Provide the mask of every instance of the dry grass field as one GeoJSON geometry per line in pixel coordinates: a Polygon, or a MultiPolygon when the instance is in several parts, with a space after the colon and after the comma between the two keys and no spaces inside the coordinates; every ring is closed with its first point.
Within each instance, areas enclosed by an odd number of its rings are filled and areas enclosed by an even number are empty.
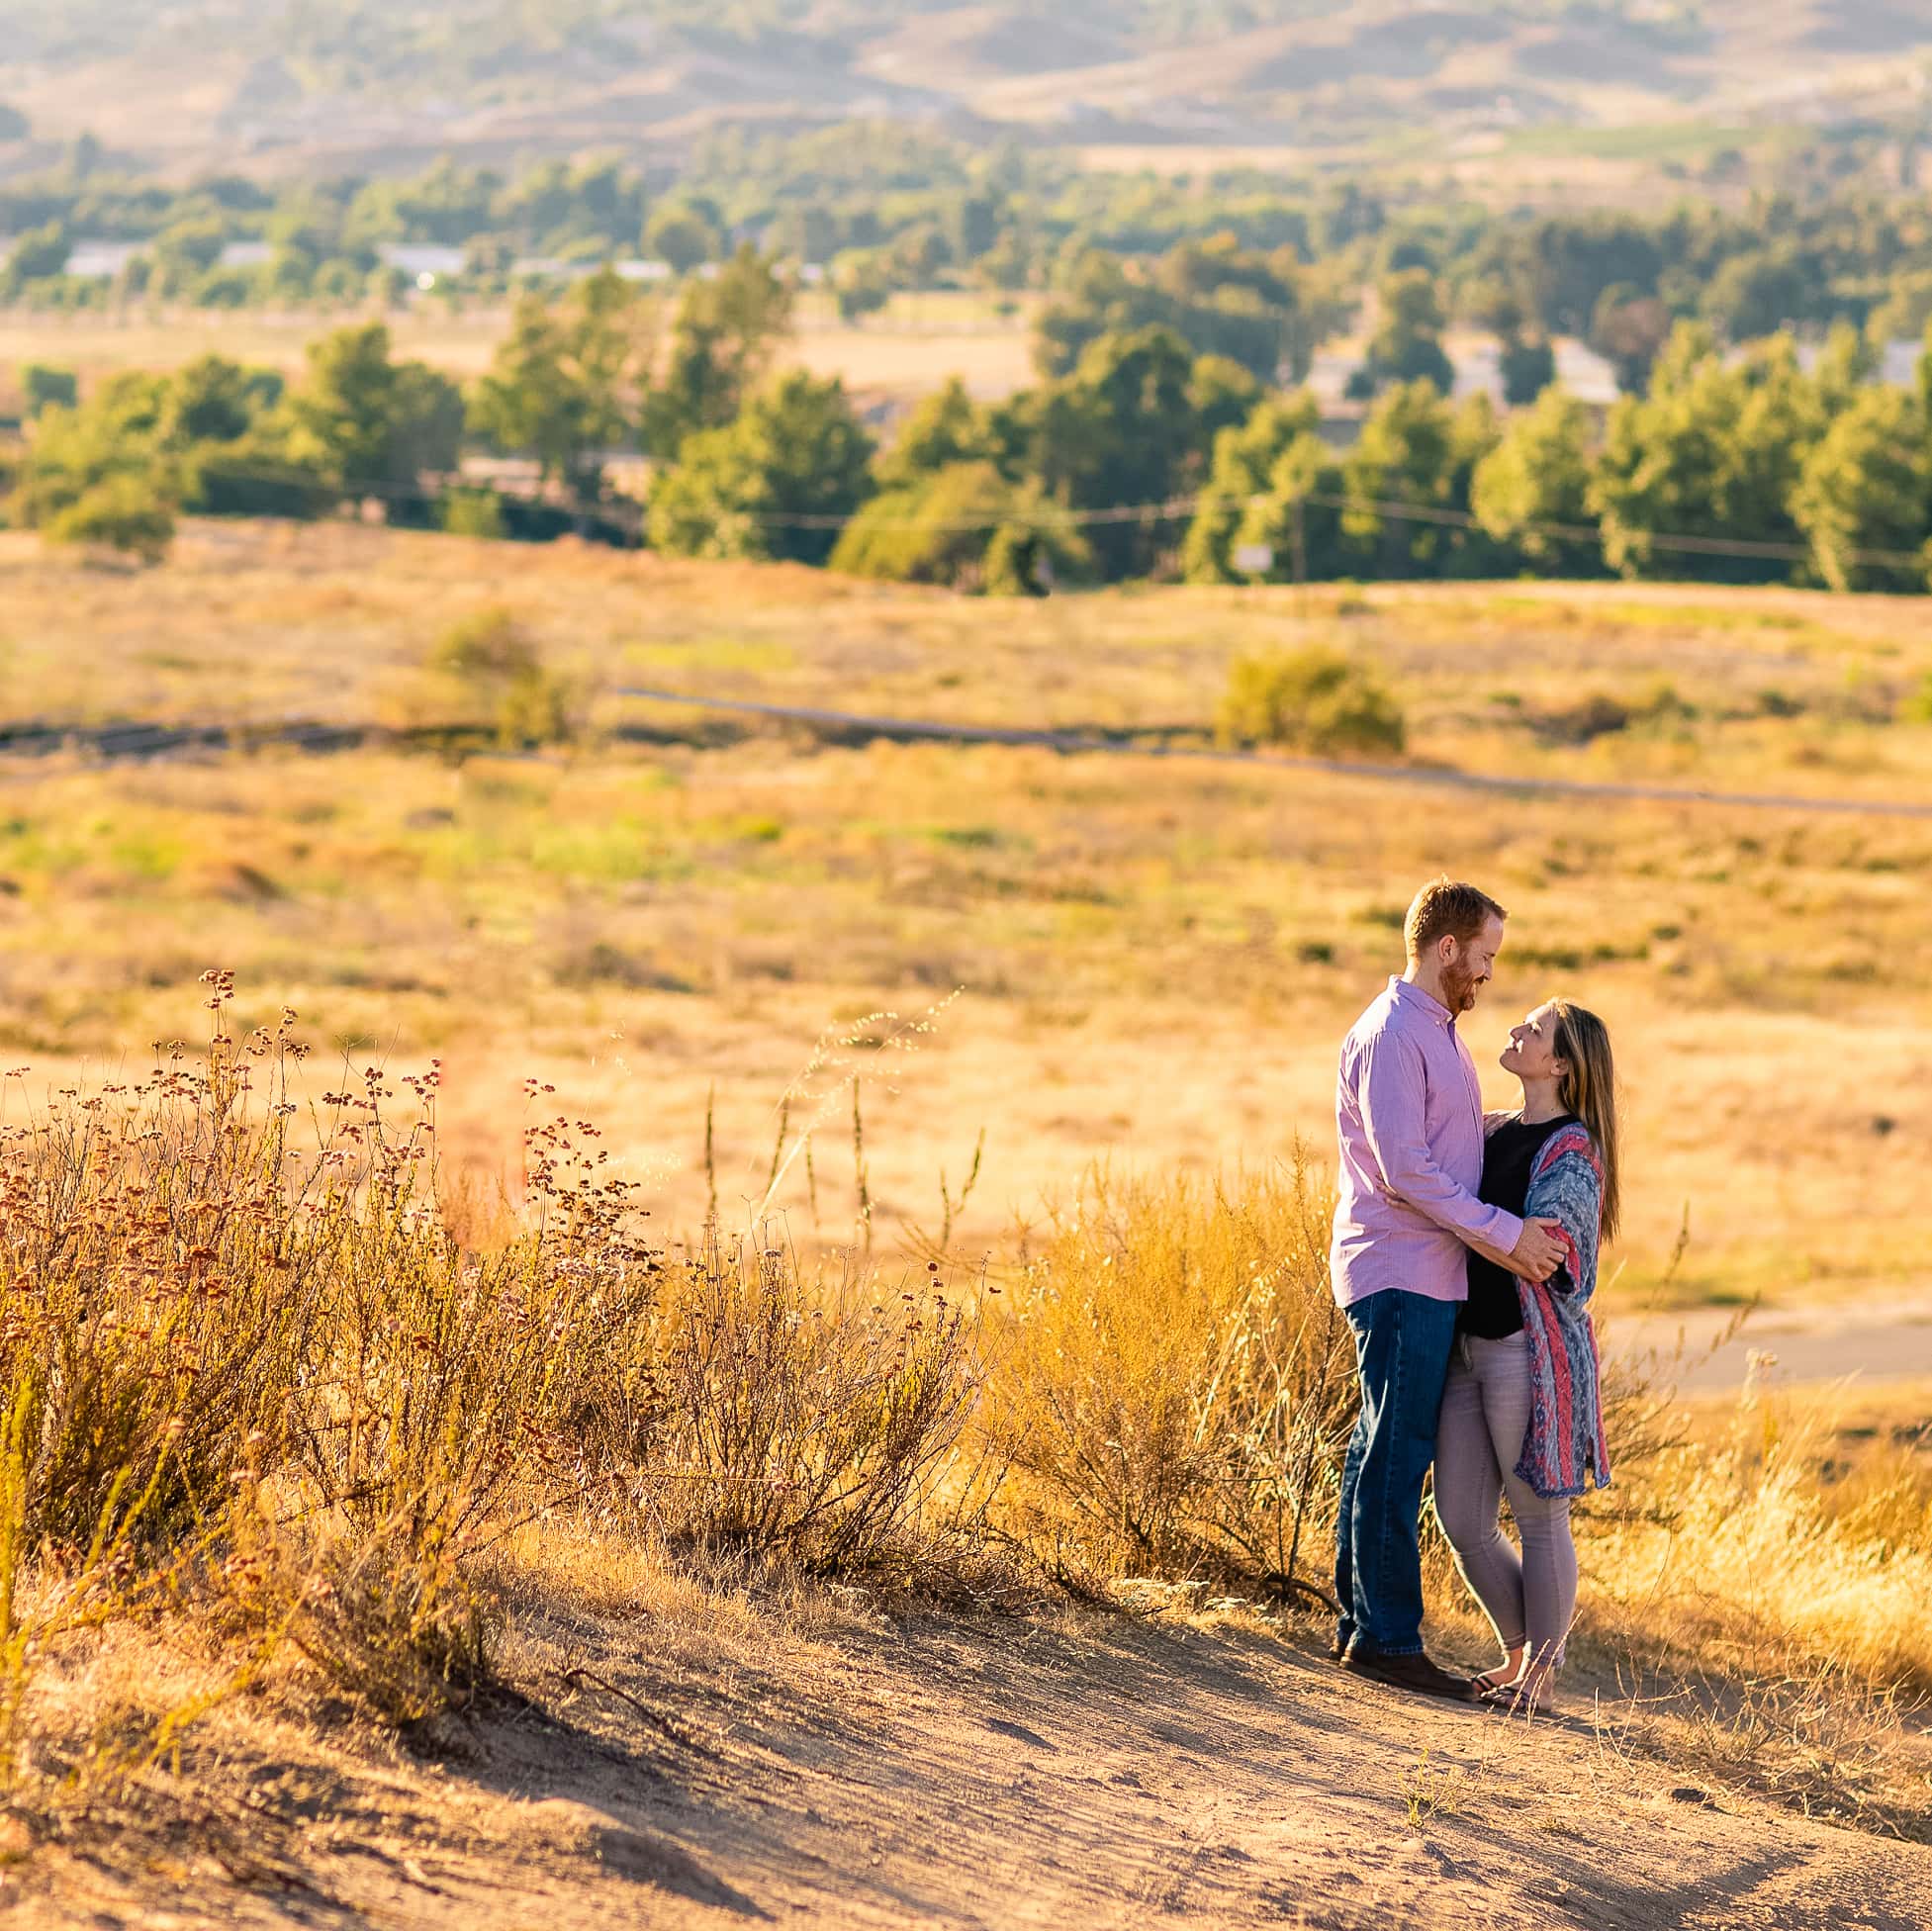
{"type": "MultiPolygon", "coordinates": [[[[959,375],[980,398],[1000,399],[1034,379],[1027,296],[1005,312],[987,298],[942,291],[896,296],[880,314],[862,322],[842,322],[828,298],[809,295],[801,302],[796,330],[779,358],[821,377],[840,376],[857,396],[873,402],[904,403],[959,375]]],[[[296,376],[304,366],[306,345],[330,329],[363,318],[353,314],[191,311],[111,315],[40,315],[16,308],[0,312],[0,372],[38,363],[75,370],[85,384],[126,369],[168,370],[209,352],[296,376]]],[[[477,305],[452,313],[440,304],[420,302],[386,315],[398,355],[418,358],[466,383],[485,371],[508,324],[508,307],[477,305]]]]}
{"type": "MultiPolygon", "coordinates": [[[[192,524],[157,570],[110,568],[0,536],[0,1332],[68,1367],[1,1413],[0,1923],[672,1924],[803,1912],[822,1924],[1404,1925],[1908,1927],[1932,1884],[1929,1389],[1894,1351],[1849,1396],[1786,1369],[1685,1404],[1659,1306],[1710,1317],[1757,1295],[1821,1325],[1922,1311],[1932,985],[1920,912],[1932,732],[1913,702],[1932,664],[1932,610],[1912,600],[1533,584],[1270,592],[1138,590],[1018,604],[560,544],[539,550],[341,525],[192,524]],[[1321,1266],[1325,1149],[1335,1037],[1396,965],[1406,898],[1438,867],[1486,881],[1514,913],[1499,976],[1468,1028],[1486,1063],[1511,1018],[1555,988],[1602,1010],[1616,1038],[1630,1138],[1629,1228],[1607,1294],[1618,1485],[1583,1512],[1584,1611],[1558,1716],[1527,1728],[1368,1693],[1319,1661],[1322,1619],[1256,1577],[1320,1573],[1346,1384],[1321,1266]],[[1409,750],[1386,769],[1202,757],[1233,657],[1318,639],[1373,665],[1406,710],[1409,750]],[[559,680],[572,735],[538,752],[493,748],[428,656],[453,621],[503,609],[559,680]],[[632,689],[1108,734],[1111,751],[884,742],[624,696],[632,689]],[[119,721],[271,727],[297,718],[363,730],[351,750],[237,749],[110,763],[85,733],[119,721]],[[1481,776],[1707,793],[1667,797],[1480,789],[1481,776]],[[722,1262],[701,1241],[710,1201],[755,1250],[722,1262]]],[[[1474,1663],[1488,1643],[1430,1536],[1431,1642],[1474,1663]]]]}
{"type": "MultiPolygon", "coordinates": [[[[1610,1017],[1629,1088],[1635,1208],[1614,1300],[1652,1287],[1690,1217],[1677,1296],[1859,1297],[1917,1286],[1926,1227],[1920,1176],[1932,1020],[1919,899],[1932,826],[1909,818],[1555,796],[1528,800],[1349,775],[990,746],[845,745],[617,695],[627,686],[959,721],[1081,727],[1200,746],[1235,652],[1319,635],[1374,661],[1408,709],[1409,768],[1886,801],[1924,795],[1932,729],[1892,715],[1932,667],[1932,609],[1910,600],[1532,585],[1260,593],[1134,592],[1004,606],[792,571],[686,566],[595,549],[532,550],[351,529],[201,525],[161,571],[125,575],[0,538],[0,720],[419,724],[438,699],[418,667],[450,621],[492,604],[511,610],[574,690],[579,742],[547,753],[443,759],[387,745],[322,759],[284,752],[98,768],[82,755],[8,763],[0,827],[5,1050],[43,1068],[124,1054],[181,1026],[185,984],[209,963],[235,968],[250,1008],[292,1001],[330,1039],[404,1062],[442,1054],[462,1151],[493,1175],[515,1166],[514,1082],[540,1073],[609,1125],[685,1230],[701,1218],[707,1095],[721,1199],[760,1195],[781,1099],[820,1038],[880,1007],[912,1016],[960,992],[918,1050],[866,1082],[879,1224],[931,1220],[985,1131],[985,1165],[964,1227],[987,1242],[1094,1158],[1211,1166],[1325,1139],[1334,1038],[1399,958],[1395,922],[1417,879],[1445,865],[1488,880],[1516,914],[1501,976],[1471,1028],[1486,1064],[1513,1016],[1558,986],[1610,1017]]],[[[831,1229],[853,1211],[849,1109],[819,1126],[818,1216],[831,1229]]]]}

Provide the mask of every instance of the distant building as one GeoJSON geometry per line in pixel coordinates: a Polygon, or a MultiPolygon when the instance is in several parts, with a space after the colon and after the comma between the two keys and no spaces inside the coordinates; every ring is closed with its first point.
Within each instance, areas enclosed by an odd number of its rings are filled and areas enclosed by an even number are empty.
{"type": "Polygon", "coordinates": [[[74,242],[64,270],[68,276],[89,279],[110,280],[118,276],[133,258],[143,251],[144,243],[84,237],[74,242]]]}
{"type": "Polygon", "coordinates": [[[385,266],[398,270],[414,281],[426,276],[432,280],[460,275],[465,267],[467,253],[461,248],[432,244],[407,243],[384,243],[378,245],[377,254],[385,266]]]}

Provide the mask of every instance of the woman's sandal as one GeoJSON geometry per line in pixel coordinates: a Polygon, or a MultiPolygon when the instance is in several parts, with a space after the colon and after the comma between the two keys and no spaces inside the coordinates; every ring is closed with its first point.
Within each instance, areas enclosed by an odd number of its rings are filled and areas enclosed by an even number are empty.
{"type": "Polygon", "coordinates": [[[1494,1669],[1476,1674],[1469,1679],[1471,1689],[1480,1700],[1514,1689],[1519,1679],[1518,1674],[1505,1674],[1506,1666],[1499,1666],[1494,1669]]]}
{"type": "Polygon", "coordinates": [[[1551,1699],[1524,1683],[1518,1682],[1478,1693],[1478,1701],[1508,1716],[1520,1715],[1526,1717],[1550,1713],[1551,1699]]]}

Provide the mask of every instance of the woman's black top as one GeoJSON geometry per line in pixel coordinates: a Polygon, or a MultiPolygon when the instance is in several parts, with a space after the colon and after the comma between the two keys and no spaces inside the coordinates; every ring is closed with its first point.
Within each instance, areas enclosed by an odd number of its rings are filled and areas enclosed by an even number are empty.
{"type": "MultiPolygon", "coordinates": [[[[1483,1173],[1479,1196],[1484,1203],[1499,1206],[1519,1217],[1523,1215],[1532,1168],[1545,1143],[1558,1129],[1571,1124],[1571,1115],[1529,1124],[1516,1118],[1498,1127],[1486,1140],[1483,1173]]],[[[1486,1339],[1503,1339],[1521,1331],[1523,1324],[1517,1278],[1505,1268],[1472,1250],[1467,1255],[1468,1298],[1458,1315],[1458,1331],[1486,1339]]]]}

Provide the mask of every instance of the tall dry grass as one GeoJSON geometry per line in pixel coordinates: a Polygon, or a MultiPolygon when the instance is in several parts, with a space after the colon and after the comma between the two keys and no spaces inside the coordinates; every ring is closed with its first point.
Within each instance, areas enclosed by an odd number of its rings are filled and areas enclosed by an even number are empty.
{"type": "Polygon", "coordinates": [[[470,1699],[489,1680],[492,1613],[475,1581],[480,1556],[508,1529],[566,1509],[592,1513],[621,1532],[749,1548],[806,1569],[861,1568],[889,1556],[933,1490],[975,1386],[973,1324],[924,1276],[889,1291],[866,1269],[831,1287],[805,1280],[784,1253],[735,1254],[716,1241],[678,1261],[642,1239],[643,1213],[590,1122],[536,1117],[524,1131],[529,1210],[516,1219],[438,1199],[435,1156],[438,1068],[400,1078],[369,1065],[302,1104],[294,1012],[240,1039],[226,1031],[231,977],[207,974],[211,1032],[199,1049],[164,1045],[149,1075],[0,1116],[0,1717],[10,1777],[18,1768],[35,1662],[76,1629],[163,1605],[190,1608],[260,1653],[286,1644],[387,1720],[409,1723],[470,1699]]]}
{"type": "MultiPolygon", "coordinates": [[[[598,1132],[530,1081],[524,1211],[438,1194],[437,1076],[353,1068],[312,1099],[294,1013],[241,1038],[227,1031],[232,981],[212,973],[204,1044],[164,1046],[146,1076],[31,1107],[10,1087],[0,1142],[0,1769],[17,1789],[28,1780],[40,1669],[61,1646],[110,1620],[186,1612],[232,1646],[234,1688],[289,1651],[387,1722],[409,1724],[475,1698],[491,1681],[495,1619],[487,1554],[507,1533],[540,1547],[546,1521],[738,1569],[918,1581],[1024,1568],[1104,1597],[1134,1578],[1214,1583],[1296,1609],[1322,1605],[1341,1454],[1353,1408],[1352,1347],[1328,1286],[1329,1187],[1305,1156],[1222,1179],[1095,1172],[1016,1241],[1012,1262],[956,1287],[938,1257],[896,1279],[861,1254],[809,1268],[787,1248],[709,1236],[688,1250],[646,1240],[642,1204],[598,1132]]],[[[1918,1830],[1928,1809],[1908,1731],[1932,1687],[1932,1474],[1912,1444],[1876,1440],[1851,1453],[1828,1412],[1751,1394],[1719,1431],[1681,1428],[1654,1367],[1614,1379],[1618,1487],[1578,1512],[1587,1592],[1573,1655],[1612,1701],[1615,1734],[1854,1821],[1918,1830]]],[[[1478,1628],[1438,1549],[1429,1566],[1440,1627],[1475,1638],[1478,1628]]],[[[174,1710],[113,1751],[122,1766],[161,1749],[196,1712],[174,1710]]]]}
{"type": "Polygon", "coordinates": [[[997,1323],[984,1425],[987,1448],[1009,1472],[997,1514],[1026,1545],[1103,1575],[1248,1575],[1285,1594],[1307,1593],[1333,1525],[1333,1493],[1352,1407],[1350,1334],[1329,1292],[1327,1191],[1299,1150],[1288,1162],[1231,1180],[1126,1178],[1099,1168],[1026,1240],[1004,1318],[997,1323]]]}

